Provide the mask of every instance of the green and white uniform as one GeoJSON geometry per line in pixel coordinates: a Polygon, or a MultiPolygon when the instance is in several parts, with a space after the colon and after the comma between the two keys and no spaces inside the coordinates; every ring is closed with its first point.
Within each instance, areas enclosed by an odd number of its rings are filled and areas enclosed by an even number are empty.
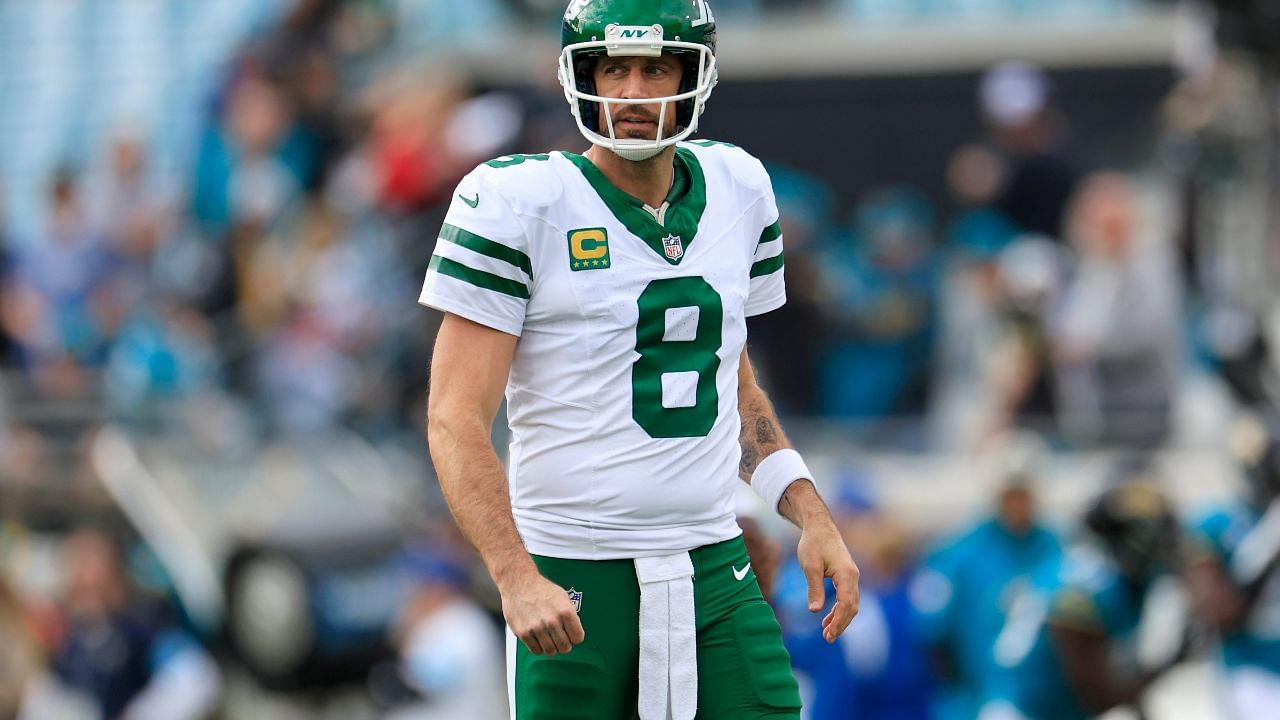
{"type": "Polygon", "coordinates": [[[520,337],[506,391],[511,432],[509,478],[514,518],[530,553],[555,557],[596,560],[662,555],[727,540],[740,534],[732,511],[740,461],[737,374],[746,336],[745,318],[777,308],[785,302],[778,214],[767,175],[759,162],[741,149],[719,144],[690,144],[677,148],[677,182],[659,223],[640,203],[615,188],[585,157],[564,153],[515,157],[482,165],[459,184],[419,302],[520,337]]]}
{"type": "MultiPolygon", "coordinates": [[[[486,163],[463,179],[454,197],[419,302],[519,337],[506,392],[511,433],[509,476],[513,515],[524,542],[548,577],[580,591],[587,641],[565,656],[534,658],[523,649],[513,677],[517,717],[570,717],[547,692],[574,677],[573,663],[600,660],[602,672],[634,672],[635,625],[584,610],[597,603],[623,608],[638,593],[634,569],[614,562],[691,551],[698,618],[699,717],[794,717],[800,704],[776,622],[752,576],[739,573],[747,561],[732,507],[740,459],[737,373],[746,338],[746,318],[784,305],[782,239],[771,185],[760,161],[732,145],[702,141],[677,146],[675,183],[664,207],[652,210],[615,188],[587,158],[569,153],[509,157],[486,163]],[[741,668],[747,679],[736,689],[709,678],[716,668],[741,668]],[[624,627],[630,645],[609,641],[624,627]],[[713,701],[703,693],[738,693],[713,701]]],[[[581,717],[608,717],[586,704],[581,717]]],[[[634,704],[634,674],[619,687],[628,688],[634,704]]],[[[611,693],[600,709],[620,701],[611,693]]]]}
{"type": "MultiPolygon", "coordinates": [[[[639,630],[637,618],[641,601],[634,568],[628,560],[594,561],[566,560],[534,556],[541,573],[553,581],[579,593],[580,615],[587,639],[569,654],[552,657],[534,655],[508,632],[508,671],[513,703],[513,717],[522,720],[631,720],[637,703],[639,630]]],[[[797,720],[801,703],[797,686],[772,608],[763,599],[743,541],[741,537],[690,551],[694,568],[697,651],[697,718],[717,720],[797,720]]]]}

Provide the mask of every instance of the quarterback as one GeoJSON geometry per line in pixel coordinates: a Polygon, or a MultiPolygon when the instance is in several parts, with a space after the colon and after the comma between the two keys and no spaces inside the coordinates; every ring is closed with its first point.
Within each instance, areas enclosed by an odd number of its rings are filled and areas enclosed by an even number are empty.
{"type": "Polygon", "coordinates": [[[758,160],[730,144],[689,140],[717,80],[714,16],[706,0],[573,0],[565,13],[558,76],[579,129],[592,145],[587,152],[508,156],[483,164],[461,181],[440,234],[419,302],[445,312],[432,364],[428,435],[444,498],[464,533],[477,548],[500,590],[508,634],[508,676],[513,718],[799,718],[800,699],[776,618],[760,592],[732,507],[739,477],[801,530],[797,554],[808,580],[810,611],[825,607],[824,579],[832,578],[837,601],[822,621],[824,637],[833,643],[858,611],[857,571],[801,458],[790,446],[746,356],[746,319],[784,304],[782,233],[769,178],[758,160]],[[511,436],[506,474],[489,437],[505,388],[511,436]]]}

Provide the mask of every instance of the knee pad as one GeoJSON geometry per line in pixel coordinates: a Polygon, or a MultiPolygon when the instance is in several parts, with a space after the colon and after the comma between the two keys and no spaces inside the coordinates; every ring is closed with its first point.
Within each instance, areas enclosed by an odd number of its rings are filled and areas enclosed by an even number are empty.
{"type": "Polygon", "coordinates": [[[732,627],[737,647],[741,650],[747,676],[760,704],[768,708],[799,711],[801,704],[798,688],[791,666],[789,655],[783,645],[780,627],[770,606],[764,601],[744,603],[731,613],[732,627]]]}

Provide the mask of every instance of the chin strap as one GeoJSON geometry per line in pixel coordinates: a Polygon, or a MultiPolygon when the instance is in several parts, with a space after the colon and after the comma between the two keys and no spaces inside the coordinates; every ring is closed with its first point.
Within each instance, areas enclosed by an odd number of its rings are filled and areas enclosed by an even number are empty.
{"type": "Polygon", "coordinates": [[[668,108],[666,103],[662,104],[658,117],[657,124],[658,129],[657,136],[653,141],[630,139],[621,139],[616,136],[610,104],[606,102],[604,107],[607,122],[609,123],[608,148],[621,157],[633,161],[641,161],[649,159],[660,153],[666,146],[674,144],[673,140],[679,137],[684,128],[677,127],[675,133],[669,138],[663,138],[663,130],[667,116],[668,108]]]}
{"type": "Polygon", "coordinates": [[[638,148],[629,148],[624,145],[619,144],[609,146],[608,149],[624,159],[630,161],[637,162],[647,160],[661,153],[666,148],[649,146],[638,148]]]}

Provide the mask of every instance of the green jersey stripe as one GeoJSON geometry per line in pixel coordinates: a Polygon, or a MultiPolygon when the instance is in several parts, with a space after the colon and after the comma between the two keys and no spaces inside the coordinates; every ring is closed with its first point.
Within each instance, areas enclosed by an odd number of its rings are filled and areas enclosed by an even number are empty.
{"type": "Polygon", "coordinates": [[[783,268],[784,264],[784,256],[781,254],[762,260],[753,264],[750,271],[750,277],[754,278],[771,274],[783,268]]]}
{"type": "Polygon", "coordinates": [[[523,252],[480,236],[458,227],[445,223],[441,229],[440,238],[456,244],[480,254],[499,260],[504,261],[524,271],[532,280],[532,270],[530,258],[523,252]]]}
{"type": "Polygon", "coordinates": [[[429,270],[463,281],[481,288],[497,292],[521,299],[527,300],[530,296],[528,289],[525,284],[482,271],[474,269],[456,261],[437,255],[433,255],[429,265],[429,270]]]}
{"type": "Polygon", "coordinates": [[[764,229],[761,235],[758,244],[762,244],[776,240],[781,237],[782,231],[779,223],[776,222],[764,229]]]}

